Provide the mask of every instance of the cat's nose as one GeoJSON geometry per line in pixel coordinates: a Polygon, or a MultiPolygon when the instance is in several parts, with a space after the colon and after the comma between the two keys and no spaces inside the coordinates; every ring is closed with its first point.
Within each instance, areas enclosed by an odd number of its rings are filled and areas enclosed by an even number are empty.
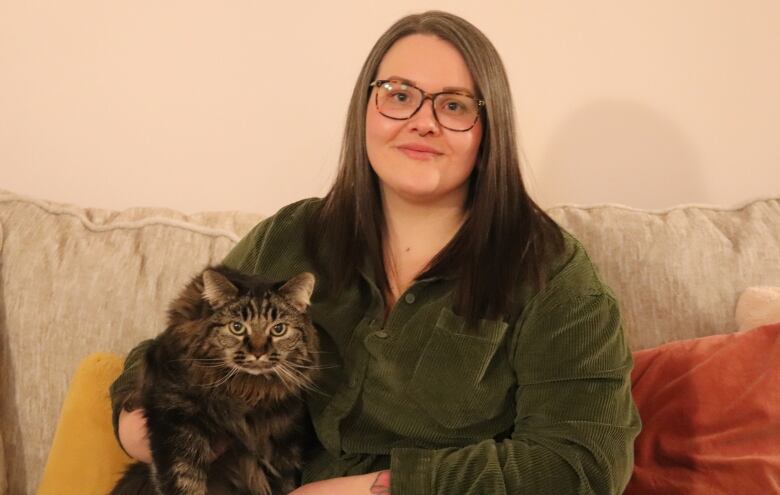
{"type": "Polygon", "coordinates": [[[247,346],[249,353],[253,355],[257,358],[267,353],[267,340],[261,336],[257,335],[253,335],[248,338],[247,342],[247,346]]]}
{"type": "Polygon", "coordinates": [[[269,360],[267,354],[260,352],[250,352],[245,355],[244,361],[251,362],[257,361],[262,362],[268,362],[269,360]]]}

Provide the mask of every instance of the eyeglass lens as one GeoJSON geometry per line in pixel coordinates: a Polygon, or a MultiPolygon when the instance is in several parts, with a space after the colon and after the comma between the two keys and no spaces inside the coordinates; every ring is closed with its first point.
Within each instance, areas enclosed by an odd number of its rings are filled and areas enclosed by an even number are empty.
{"type": "MultiPolygon", "coordinates": [[[[424,96],[421,90],[401,82],[389,81],[379,84],[377,96],[377,106],[380,113],[391,118],[400,119],[409,119],[420,106],[424,96]]],[[[473,126],[477,117],[479,109],[477,101],[469,96],[453,93],[442,93],[435,96],[434,101],[434,114],[441,125],[452,130],[467,130],[473,126]]]]}

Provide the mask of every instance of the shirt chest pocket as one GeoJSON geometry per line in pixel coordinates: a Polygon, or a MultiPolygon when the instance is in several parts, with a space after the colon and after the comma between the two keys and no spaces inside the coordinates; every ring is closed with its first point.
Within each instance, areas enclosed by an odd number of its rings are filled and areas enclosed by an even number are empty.
{"type": "Polygon", "coordinates": [[[443,308],[417,363],[407,388],[412,400],[438,423],[448,428],[463,428],[510,413],[514,415],[514,411],[507,411],[511,404],[516,381],[510,366],[505,347],[506,343],[507,324],[502,321],[480,320],[475,327],[467,328],[465,321],[447,308],[443,308]]]}

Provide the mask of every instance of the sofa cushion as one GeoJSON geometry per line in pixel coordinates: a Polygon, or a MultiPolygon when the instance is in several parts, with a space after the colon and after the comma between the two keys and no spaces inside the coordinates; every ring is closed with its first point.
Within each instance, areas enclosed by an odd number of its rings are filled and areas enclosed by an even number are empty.
{"type": "Polygon", "coordinates": [[[663,211],[651,212],[618,206],[556,207],[548,210],[553,217],[583,243],[605,280],[617,295],[631,348],[637,350],[654,347],[667,342],[735,331],[734,314],[739,294],[749,286],[780,285],[780,198],[755,201],[733,209],[691,206],[678,207],[663,211]]]}
{"type": "Polygon", "coordinates": [[[635,466],[633,476],[626,490],[625,495],[663,494],[667,495],[749,494],[780,493],[780,343],[780,323],[743,332],[681,341],[634,353],[635,366],[632,376],[632,391],[643,422],[643,429],[635,443],[635,466]]]}
{"type": "Polygon", "coordinates": [[[25,198],[0,191],[0,223],[4,233],[0,269],[0,330],[3,371],[0,376],[0,423],[6,454],[6,463],[9,494],[34,494],[51,443],[58,415],[70,380],[79,361],[88,354],[99,351],[122,354],[143,339],[162,331],[168,303],[190,278],[206,264],[219,262],[237,240],[260,219],[257,215],[230,213],[185,214],[170,210],[137,208],[119,212],[70,206],[25,198]]]}
{"type": "Polygon", "coordinates": [[[740,330],[744,330],[762,325],[780,322],[780,286],[762,286],[760,287],[748,287],[740,296],[737,305],[735,317],[736,322],[740,330]]]}
{"type": "Polygon", "coordinates": [[[124,358],[115,354],[95,353],[86,357],[77,368],[64,401],[44,472],[37,495],[104,495],[110,491],[131,460],[122,450],[114,438],[108,387],[122,371],[124,358]]]}

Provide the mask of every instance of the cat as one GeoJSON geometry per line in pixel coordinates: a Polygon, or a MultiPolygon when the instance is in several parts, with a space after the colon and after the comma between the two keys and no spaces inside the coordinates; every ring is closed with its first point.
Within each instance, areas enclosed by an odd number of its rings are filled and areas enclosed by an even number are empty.
{"type": "Polygon", "coordinates": [[[307,311],[315,282],[313,274],[303,272],[284,282],[270,284],[221,266],[207,268],[190,282],[169,308],[167,328],[153,340],[140,359],[137,384],[122,402],[126,408],[144,407],[152,455],[152,464],[132,464],[112,490],[111,495],[201,495],[215,493],[276,495],[293,491],[302,464],[305,436],[311,432],[303,400],[304,390],[313,390],[318,361],[318,336],[307,311]]]}

